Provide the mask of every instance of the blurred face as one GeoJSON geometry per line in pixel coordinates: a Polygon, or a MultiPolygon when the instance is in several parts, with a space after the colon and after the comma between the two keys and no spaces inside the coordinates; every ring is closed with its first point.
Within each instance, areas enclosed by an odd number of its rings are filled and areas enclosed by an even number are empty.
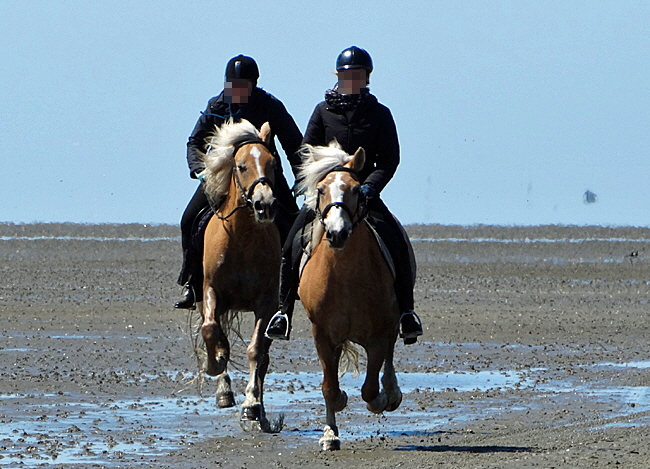
{"type": "Polygon", "coordinates": [[[337,72],[339,93],[344,94],[360,94],[362,89],[365,89],[367,85],[367,71],[363,69],[350,69],[348,70],[342,70],[337,72]]]}
{"type": "Polygon", "coordinates": [[[249,81],[237,81],[233,82],[224,82],[224,92],[229,102],[234,103],[247,103],[250,96],[252,92],[253,84],[249,81]]]}

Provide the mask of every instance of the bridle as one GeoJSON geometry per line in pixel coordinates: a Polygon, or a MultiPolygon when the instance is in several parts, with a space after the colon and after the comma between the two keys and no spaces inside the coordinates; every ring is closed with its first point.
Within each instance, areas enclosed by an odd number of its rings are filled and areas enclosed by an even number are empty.
{"type": "MultiPolygon", "coordinates": [[[[241,204],[236,206],[231,212],[224,216],[220,215],[215,208],[215,213],[218,218],[222,220],[225,220],[229,218],[238,210],[245,207],[249,207],[252,209],[253,205],[252,196],[257,185],[262,184],[268,185],[273,191],[273,185],[270,179],[265,176],[260,177],[257,179],[246,189],[241,182],[236,164],[233,170],[233,176],[240,193],[240,195],[244,202],[241,204]]],[[[260,139],[249,139],[238,143],[234,146],[233,155],[233,160],[237,153],[243,146],[251,144],[258,144],[263,145],[266,149],[270,151],[266,143],[260,139]]]]}
{"type": "MultiPolygon", "coordinates": [[[[331,209],[337,207],[343,209],[348,214],[354,228],[357,224],[367,216],[365,204],[360,195],[357,200],[357,205],[354,211],[346,204],[341,201],[332,202],[328,204],[321,210],[319,205],[320,201],[320,196],[317,200],[316,211],[320,222],[323,227],[325,226],[325,219],[331,209]]],[[[350,174],[356,182],[359,182],[358,172],[354,168],[350,168],[345,166],[339,165],[329,170],[325,175],[326,176],[334,172],[346,172],[350,174]]]]}

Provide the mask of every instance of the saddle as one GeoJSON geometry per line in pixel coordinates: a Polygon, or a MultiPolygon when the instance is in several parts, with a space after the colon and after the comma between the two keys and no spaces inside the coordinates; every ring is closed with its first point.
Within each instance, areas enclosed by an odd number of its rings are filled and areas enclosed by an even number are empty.
{"type": "Polygon", "coordinates": [[[215,213],[211,206],[206,206],[198,213],[194,220],[191,233],[192,242],[192,246],[195,252],[202,257],[203,254],[205,230],[210,220],[215,213]]]}

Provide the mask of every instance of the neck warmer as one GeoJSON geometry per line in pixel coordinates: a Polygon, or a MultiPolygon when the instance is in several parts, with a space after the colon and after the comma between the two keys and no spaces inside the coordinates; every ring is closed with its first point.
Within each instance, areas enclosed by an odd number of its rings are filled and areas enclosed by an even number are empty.
{"type": "Polygon", "coordinates": [[[370,95],[369,90],[366,88],[362,89],[360,94],[341,94],[338,90],[338,82],[333,88],[326,91],[325,96],[325,100],[330,108],[340,111],[346,111],[355,109],[365,102],[370,95]]]}

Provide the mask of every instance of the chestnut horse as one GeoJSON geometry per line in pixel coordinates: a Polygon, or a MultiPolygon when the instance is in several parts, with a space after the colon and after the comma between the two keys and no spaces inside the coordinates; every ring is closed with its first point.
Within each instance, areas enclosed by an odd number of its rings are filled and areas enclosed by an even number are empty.
{"type": "Polygon", "coordinates": [[[312,333],[323,371],[322,391],[326,404],[326,428],[320,442],[323,450],[341,449],[335,415],[347,405],[347,394],[339,388],[339,360],[351,342],[361,345],[367,352],[367,367],[365,380],[361,390],[363,399],[371,412],[378,413],[395,410],[401,403],[402,395],[398,385],[393,362],[394,345],[398,334],[399,311],[394,288],[394,279],[377,240],[365,218],[366,214],[357,173],[363,166],[366,152],[361,148],[351,157],[334,141],[327,147],[304,147],[298,191],[305,191],[307,205],[317,213],[317,220],[313,223],[311,255],[304,266],[299,284],[299,295],[312,325],[312,333]],[[383,365],[384,373],[381,380],[383,390],[379,384],[379,374],[383,365]]]}
{"type": "Polygon", "coordinates": [[[255,316],[254,330],[247,349],[250,374],[241,413],[243,427],[270,431],[263,404],[263,384],[269,361],[268,351],[271,341],[263,336],[270,319],[277,309],[281,245],[279,232],[274,222],[276,202],[273,192],[275,159],[267,147],[272,137],[269,124],[265,123],[259,132],[250,122],[243,120],[239,123],[225,122],[210,140],[210,148],[205,157],[205,192],[215,210],[215,215],[210,219],[205,232],[203,262],[204,276],[203,301],[197,304],[203,318],[201,333],[207,349],[206,374],[217,377],[217,403],[219,407],[233,407],[235,402],[227,369],[230,352],[228,337],[233,312],[253,311],[255,316]]]}

